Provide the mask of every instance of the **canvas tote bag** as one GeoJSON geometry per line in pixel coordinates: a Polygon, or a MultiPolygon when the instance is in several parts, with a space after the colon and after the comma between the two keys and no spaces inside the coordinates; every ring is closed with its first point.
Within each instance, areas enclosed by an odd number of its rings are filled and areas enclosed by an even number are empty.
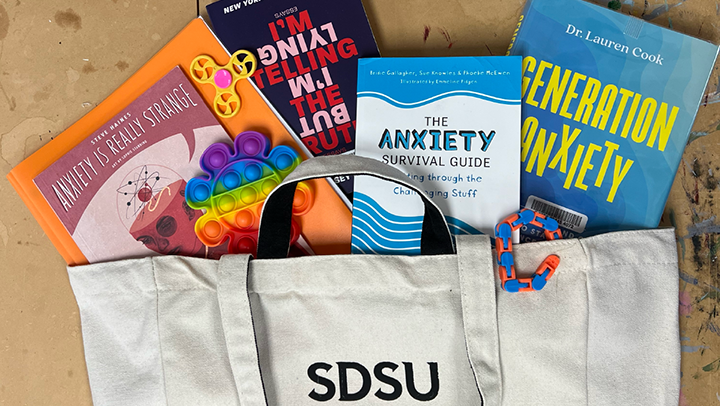
{"type": "Polygon", "coordinates": [[[458,236],[454,246],[441,212],[422,192],[422,187],[397,170],[370,159],[346,156],[306,160],[269,196],[264,207],[257,260],[244,255],[226,256],[219,261],[169,256],[129,260],[69,268],[70,279],[79,305],[89,378],[95,405],[382,405],[678,405],[680,354],[677,302],[678,272],[673,230],[625,231],[578,240],[563,240],[519,245],[514,249],[518,275],[530,274],[548,254],[559,254],[561,263],[545,288],[539,292],[509,293],[500,289],[491,244],[487,236],[458,236]],[[342,174],[369,174],[416,190],[425,202],[421,257],[350,255],[287,259],[291,207],[295,184],[303,180],[342,174]]]}

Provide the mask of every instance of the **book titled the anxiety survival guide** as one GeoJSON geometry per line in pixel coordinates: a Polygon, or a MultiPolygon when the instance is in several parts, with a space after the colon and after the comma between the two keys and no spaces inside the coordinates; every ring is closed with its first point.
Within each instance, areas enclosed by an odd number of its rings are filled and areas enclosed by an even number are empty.
{"type": "MultiPolygon", "coordinates": [[[[378,50],[361,0],[274,0],[252,1],[222,0],[206,6],[216,35],[231,53],[243,48],[255,52],[260,65],[251,79],[295,132],[299,142],[313,156],[333,155],[353,152],[355,148],[357,67],[359,58],[379,56],[378,50]]],[[[353,182],[336,179],[345,194],[351,196],[353,182]]]]}
{"type": "MultiPolygon", "coordinates": [[[[494,225],[519,209],[520,179],[520,119],[521,57],[437,57],[433,58],[368,58],[360,60],[358,84],[358,125],[356,154],[376,159],[399,169],[421,184],[424,193],[441,208],[453,234],[493,234],[494,225]]],[[[414,191],[381,179],[363,176],[355,178],[352,237],[353,253],[380,254],[419,254],[424,204],[414,191]]]]}
{"type": "Polygon", "coordinates": [[[566,237],[583,236],[623,229],[652,228],[658,225],[693,122],[718,51],[716,45],[580,0],[528,0],[518,23],[507,55],[523,56],[522,155],[521,204],[558,220],[566,237]]]}

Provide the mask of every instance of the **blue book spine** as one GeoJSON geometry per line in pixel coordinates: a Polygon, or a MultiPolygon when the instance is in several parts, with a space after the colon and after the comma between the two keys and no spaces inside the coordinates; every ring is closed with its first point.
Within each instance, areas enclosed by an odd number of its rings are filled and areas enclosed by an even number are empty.
{"type": "Polygon", "coordinates": [[[657,227],[705,87],[718,51],[717,46],[581,0],[528,0],[507,53],[523,57],[522,152],[521,204],[559,220],[566,237],[585,236],[613,230],[650,228],[657,227]]]}

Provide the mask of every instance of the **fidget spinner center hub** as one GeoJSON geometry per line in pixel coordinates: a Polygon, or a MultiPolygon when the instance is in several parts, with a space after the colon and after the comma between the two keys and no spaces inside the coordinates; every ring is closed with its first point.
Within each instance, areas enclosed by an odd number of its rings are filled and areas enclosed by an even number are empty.
{"type": "Polygon", "coordinates": [[[229,87],[232,83],[233,78],[231,73],[226,69],[220,69],[215,73],[214,80],[215,84],[220,88],[225,89],[229,87]]]}

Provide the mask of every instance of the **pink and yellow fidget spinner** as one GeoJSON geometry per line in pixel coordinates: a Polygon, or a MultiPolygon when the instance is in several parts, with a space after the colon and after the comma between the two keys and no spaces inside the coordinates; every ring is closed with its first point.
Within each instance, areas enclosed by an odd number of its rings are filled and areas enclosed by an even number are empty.
{"type": "MultiPolygon", "coordinates": [[[[228,249],[230,253],[247,253],[256,254],[258,230],[263,204],[268,194],[300,163],[301,159],[293,149],[282,145],[271,149],[268,139],[258,132],[246,131],[237,136],[234,142],[234,153],[227,144],[217,143],[210,146],[201,156],[200,166],[210,177],[197,177],[190,180],[186,187],[185,196],[188,206],[194,209],[205,209],[206,213],[195,222],[195,232],[202,243],[210,247],[219,246],[229,238],[228,249]]],[[[310,210],[314,202],[314,193],[307,184],[300,182],[297,186],[293,202],[293,216],[302,216],[310,210]]],[[[296,242],[300,234],[300,228],[294,219],[291,228],[291,243],[296,242]]]]}
{"type": "Polygon", "coordinates": [[[242,79],[247,79],[253,75],[257,66],[257,61],[254,55],[248,51],[244,50],[239,50],[233,54],[229,62],[223,66],[218,65],[213,58],[207,55],[200,55],[193,60],[190,66],[190,71],[191,75],[196,82],[203,84],[210,84],[214,86],[216,90],[216,94],[213,105],[215,111],[221,118],[230,118],[237,114],[241,106],[241,100],[236,88],[237,82],[242,79]]]}

